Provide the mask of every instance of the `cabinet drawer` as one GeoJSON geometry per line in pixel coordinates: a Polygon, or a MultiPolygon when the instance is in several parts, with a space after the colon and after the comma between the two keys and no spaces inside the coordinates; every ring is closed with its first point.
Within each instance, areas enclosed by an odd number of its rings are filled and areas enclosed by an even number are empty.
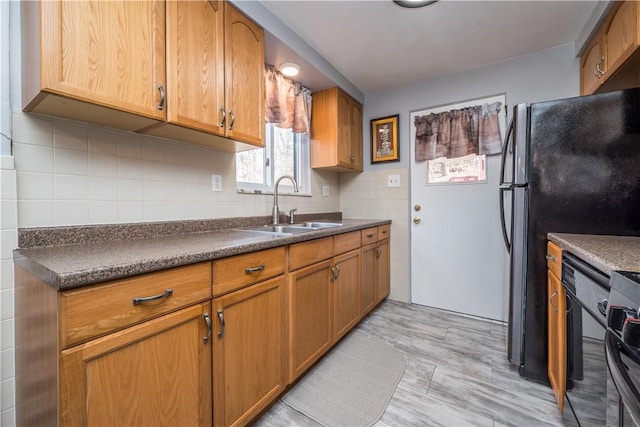
{"type": "Polygon", "coordinates": [[[211,262],[205,262],[142,275],[76,290],[64,291],[60,293],[60,340],[62,349],[174,310],[211,298],[211,262]],[[154,297],[147,300],[143,298],[154,297]]]}
{"type": "Polygon", "coordinates": [[[367,229],[361,230],[361,242],[363,246],[372,243],[376,242],[378,239],[378,229],[377,227],[373,227],[367,229]]]}
{"type": "Polygon", "coordinates": [[[361,235],[360,231],[356,231],[337,235],[334,236],[334,254],[336,255],[341,254],[360,247],[361,245],[361,235]]]}
{"type": "Polygon", "coordinates": [[[297,269],[333,257],[333,237],[319,239],[290,245],[289,260],[289,270],[292,271],[297,269]]]}
{"type": "Polygon", "coordinates": [[[235,256],[214,261],[213,266],[213,292],[214,296],[220,295],[243,287],[284,273],[285,267],[285,251],[284,247],[269,249],[235,256]]]}
{"type": "Polygon", "coordinates": [[[562,249],[554,243],[549,241],[547,244],[547,266],[549,270],[555,274],[557,278],[562,278],[562,249]]]}
{"type": "Polygon", "coordinates": [[[389,238],[390,238],[390,224],[385,224],[387,225],[378,226],[377,229],[377,239],[379,240],[383,240],[389,238]]]}

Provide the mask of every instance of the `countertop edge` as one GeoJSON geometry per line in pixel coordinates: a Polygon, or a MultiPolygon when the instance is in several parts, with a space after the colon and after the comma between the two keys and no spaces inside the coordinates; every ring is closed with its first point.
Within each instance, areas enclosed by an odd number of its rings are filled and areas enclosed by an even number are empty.
{"type": "MultiPolygon", "coordinates": [[[[274,236],[266,234],[247,244],[233,244],[215,249],[188,253],[176,253],[175,255],[156,258],[139,259],[130,263],[120,264],[108,264],[94,268],[74,271],[55,271],[29,256],[32,248],[16,249],[13,254],[14,263],[59,291],[69,290],[156,271],[223,258],[227,257],[321,238],[382,225],[391,224],[391,220],[361,219],[354,220],[344,219],[348,223],[337,227],[284,236],[274,236]],[[358,223],[348,224],[353,221],[358,223]]],[[[84,243],[79,245],[65,245],[63,246],[89,247],[97,243],[84,243]]],[[[144,244],[144,241],[153,242],[155,238],[138,239],[138,244],[144,244]]],[[[208,233],[214,235],[218,232],[229,232],[226,230],[214,230],[208,233]]],[[[175,238],[182,238],[186,235],[180,235],[175,238]]],[[[173,236],[162,236],[167,239],[173,236]]],[[[199,233],[188,233],[194,235],[199,233]]]]}

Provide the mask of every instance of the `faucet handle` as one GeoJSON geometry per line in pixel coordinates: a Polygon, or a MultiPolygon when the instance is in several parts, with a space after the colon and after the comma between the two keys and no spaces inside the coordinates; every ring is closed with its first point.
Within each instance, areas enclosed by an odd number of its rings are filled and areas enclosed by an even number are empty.
{"type": "Polygon", "coordinates": [[[289,222],[290,224],[294,224],[294,212],[297,211],[297,208],[293,207],[295,208],[290,209],[289,214],[289,222]]]}

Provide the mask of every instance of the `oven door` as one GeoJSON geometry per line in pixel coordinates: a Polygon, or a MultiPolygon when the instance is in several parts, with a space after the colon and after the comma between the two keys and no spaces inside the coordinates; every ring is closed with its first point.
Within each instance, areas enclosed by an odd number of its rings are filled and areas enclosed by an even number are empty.
{"type": "Polygon", "coordinates": [[[640,357],[637,349],[625,344],[617,334],[611,329],[607,329],[605,336],[605,350],[607,364],[611,377],[610,377],[620,397],[618,414],[617,415],[618,421],[617,425],[622,426],[636,426],[640,425],[640,392],[637,390],[640,385],[640,357]]]}

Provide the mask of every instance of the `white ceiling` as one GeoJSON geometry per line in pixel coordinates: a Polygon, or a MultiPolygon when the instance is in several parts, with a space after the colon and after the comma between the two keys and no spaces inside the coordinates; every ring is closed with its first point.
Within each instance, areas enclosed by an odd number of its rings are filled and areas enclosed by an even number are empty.
{"type": "MultiPolygon", "coordinates": [[[[402,9],[389,0],[330,1],[304,0],[292,1],[262,0],[262,4],[321,55],[336,69],[364,93],[479,67],[536,51],[577,41],[595,6],[596,1],[467,1],[443,0],[421,9],[402,9]]],[[[276,65],[287,59],[287,46],[279,46],[277,40],[268,39],[266,45],[267,60],[276,65]]],[[[312,88],[325,85],[315,69],[305,79],[304,70],[299,79],[312,88]]]]}

